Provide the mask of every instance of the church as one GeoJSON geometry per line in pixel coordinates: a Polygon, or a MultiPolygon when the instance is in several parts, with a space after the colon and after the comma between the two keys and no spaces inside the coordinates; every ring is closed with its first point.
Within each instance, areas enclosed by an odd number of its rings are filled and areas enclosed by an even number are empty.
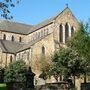
{"type": "MultiPolygon", "coordinates": [[[[48,19],[36,25],[27,25],[22,23],[14,22],[7,20],[0,20],[0,67],[5,67],[9,65],[9,63],[11,63],[15,60],[20,60],[20,59],[25,61],[27,65],[32,67],[33,72],[38,76],[40,75],[38,64],[39,64],[38,60],[40,60],[40,58],[44,56],[45,57],[50,57],[54,52],[56,50],[61,46],[63,45],[64,46],[68,39],[73,36],[73,35],[79,27],[79,23],[78,21],[73,14],[69,8],[70,7],[66,7],[64,10],[55,16],[48,19]]],[[[43,60],[42,61],[43,63],[43,60]]]]}

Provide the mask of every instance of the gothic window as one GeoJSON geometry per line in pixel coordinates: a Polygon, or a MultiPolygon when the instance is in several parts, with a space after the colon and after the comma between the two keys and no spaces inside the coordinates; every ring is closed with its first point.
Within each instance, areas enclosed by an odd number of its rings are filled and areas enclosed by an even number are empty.
{"type": "Polygon", "coordinates": [[[6,35],[4,33],[3,38],[3,40],[6,40],[6,35]]]}
{"type": "Polygon", "coordinates": [[[42,55],[45,55],[45,47],[43,45],[42,50],[42,55]]]}
{"type": "Polygon", "coordinates": [[[27,52],[27,59],[29,62],[29,52],[27,52]]]}
{"type": "Polygon", "coordinates": [[[47,27],[46,32],[47,36],[49,33],[49,29],[47,27]]]}
{"type": "Polygon", "coordinates": [[[22,38],[20,36],[19,38],[19,42],[22,42],[22,38]]]}
{"type": "Polygon", "coordinates": [[[44,35],[47,35],[47,29],[44,30],[44,35]]]}
{"type": "Polygon", "coordinates": [[[45,28],[44,30],[44,36],[45,34],[45,28]]]}
{"type": "Polygon", "coordinates": [[[33,35],[33,41],[34,39],[34,33],[33,35]]]}
{"type": "Polygon", "coordinates": [[[41,31],[41,38],[43,35],[43,31],[41,31]]]}
{"type": "Polygon", "coordinates": [[[74,27],[72,25],[71,30],[71,36],[73,36],[74,32],[74,27]]]}
{"type": "Polygon", "coordinates": [[[36,33],[36,40],[37,38],[37,31],[36,33]]]}
{"type": "Polygon", "coordinates": [[[37,39],[36,38],[36,34],[34,32],[33,36],[33,40],[37,39]]]}
{"type": "Polygon", "coordinates": [[[65,28],[65,42],[67,42],[69,35],[69,27],[68,23],[66,23],[65,28]]]}
{"type": "Polygon", "coordinates": [[[14,37],[13,34],[11,40],[14,41],[14,37]]]}
{"type": "Polygon", "coordinates": [[[40,32],[38,32],[38,36],[36,37],[40,38],[40,32]]]}
{"type": "Polygon", "coordinates": [[[10,63],[12,63],[12,56],[10,56],[10,63]]]}
{"type": "Polygon", "coordinates": [[[20,53],[18,55],[20,60],[20,53]]]}
{"type": "Polygon", "coordinates": [[[63,42],[63,28],[62,23],[59,28],[59,41],[62,42],[63,42]]]}

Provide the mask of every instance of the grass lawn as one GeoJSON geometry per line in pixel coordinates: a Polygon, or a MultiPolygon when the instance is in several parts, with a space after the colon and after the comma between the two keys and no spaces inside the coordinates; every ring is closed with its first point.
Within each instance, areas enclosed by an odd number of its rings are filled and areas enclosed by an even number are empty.
{"type": "Polygon", "coordinates": [[[6,84],[0,84],[0,90],[6,90],[6,84]]]}

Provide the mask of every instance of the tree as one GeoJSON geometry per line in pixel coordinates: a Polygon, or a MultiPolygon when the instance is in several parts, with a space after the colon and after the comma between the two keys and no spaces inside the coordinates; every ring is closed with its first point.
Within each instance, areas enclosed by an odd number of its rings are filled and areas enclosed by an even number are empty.
{"type": "Polygon", "coordinates": [[[69,71],[68,70],[70,69],[67,69],[68,65],[69,58],[68,57],[69,51],[70,53],[69,49],[66,49],[61,47],[57,52],[56,50],[53,56],[52,54],[52,58],[50,59],[52,59],[52,63],[48,71],[49,76],[53,76],[56,80],[57,82],[61,81],[58,79],[61,78],[62,75],[67,76],[67,74],[69,71]]]}
{"type": "Polygon", "coordinates": [[[48,72],[49,69],[52,63],[50,59],[50,57],[41,57],[40,62],[39,60],[41,75],[40,73],[39,78],[41,78],[45,80],[49,77],[48,72]]]}
{"type": "Polygon", "coordinates": [[[83,67],[85,67],[87,63],[81,55],[79,55],[79,53],[75,50],[72,49],[68,47],[66,48],[60,47],[58,51],[56,51],[52,57],[52,63],[47,71],[49,72],[47,73],[49,76],[53,76],[56,80],[57,82],[61,81],[58,79],[62,76],[63,76],[65,81],[67,81],[69,77],[73,79],[74,79],[74,86],[75,84],[75,76],[78,77],[79,77],[85,73],[85,68],[83,67]]]}
{"type": "Polygon", "coordinates": [[[90,35],[86,32],[89,27],[88,26],[83,24],[82,22],[80,25],[80,26],[79,30],[78,30],[68,43],[68,46],[74,50],[75,50],[82,56],[87,60],[90,61],[90,35]]]}
{"type": "Polygon", "coordinates": [[[20,0],[2,0],[4,1],[0,1],[0,6],[1,16],[6,19],[12,19],[14,17],[10,16],[10,11],[11,7],[16,7],[14,6],[20,2],[20,0]]]}
{"type": "Polygon", "coordinates": [[[26,76],[25,76],[27,69],[25,62],[22,60],[18,60],[16,61],[15,61],[11,63],[10,64],[5,70],[5,74],[4,81],[7,82],[25,82],[26,80],[26,76]]]}
{"type": "MultiPolygon", "coordinates": [[[[68,47],[70,47],[72,49],[77,51],[79,55],[83,58],[83,61],[79,64],[82,65],[82,68],[84,68],[84,73],[85,75],[86,76],[87,69],[87,67],[90,67],[90,34],[88,32],[90,29],[90,22],[89,22],[85,24],[81,23],[80,26],[79,30],[78,30],[68,43],[68,45],[67,43],[68,47]]],[[[84,80],[86,83],[86,77],[85,77],[85,80],[84,80]]]]}
{"type": "Polygon", "coordinates": [[[88,28],[88,26],[87,25],[83,25],[81,22],[80,26],[79,30],[78,30],[68,43],[66,48],[60,47],[58,51],[55,51],[54,55],[53,53],[51,60],[52,58],[52,63],[48,69],[47,71],[49,72],[47,73],[49,76],[53,76],[56,80],[57,82],[59,81],[58,78],[62,75],[68,79],[68,77],[73,77],[74,79],[74,85],[75,83],[75,76],[79,77],[84,74],[86,74],[87,70],[87,66],[90,66],[90,35],[86,32],[88,28]]]}

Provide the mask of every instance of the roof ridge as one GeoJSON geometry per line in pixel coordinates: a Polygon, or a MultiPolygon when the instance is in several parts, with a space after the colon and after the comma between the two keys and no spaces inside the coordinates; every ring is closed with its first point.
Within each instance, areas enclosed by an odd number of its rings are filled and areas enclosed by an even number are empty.
{"type": "Polygon", "coordinates": [[[8,20],[2,19],[0,19],[0,21],[12,23],[21,25],[30,26],[34,26],[32,25],[23,23],[15,21],[8,20]]]}
{"type": "Polygon", "coordinates": [[[69,9],[71,11],[69,7],[67,7],[65,8],[55,16],[54,15],[54,19],[55,19],[60,15],[66,10],[69,9]]]}

